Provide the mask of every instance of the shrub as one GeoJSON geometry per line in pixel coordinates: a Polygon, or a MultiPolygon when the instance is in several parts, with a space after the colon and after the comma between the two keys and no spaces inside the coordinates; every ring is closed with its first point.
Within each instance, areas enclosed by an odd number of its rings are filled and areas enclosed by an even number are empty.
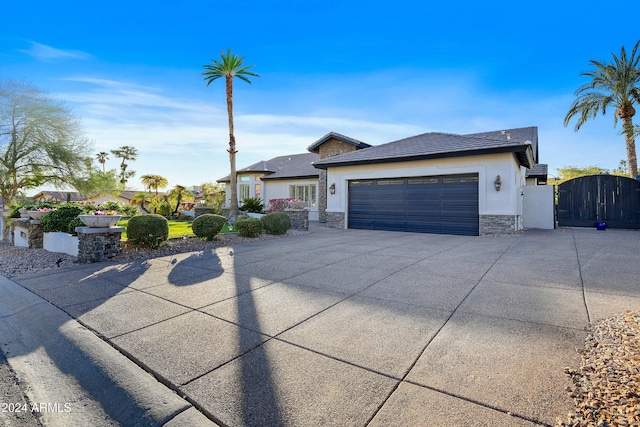
{"type": "Polygon", "coordinates": [[[192,223],[192,230],[195,235],[201,239],[208,240],[213,240],[220,231],[226,222],[226,218],[220,215],[210,214],[204,214],[195,218],[192,223]]]}
{"type": "Polygon", "coordinates": [[[40,222],[41,223],[43,232],[64,232],[72,234],[75,234],[75,227],[83,225],[77,216],[83,213],[83,211],[80,207],[65,205],[67,206],[62,206],[55,210],[53,210],[43,216],[40,222]]]}
{"type": "Polygon", "coordinates": [[[147,215],[138,215],[133,217],[128,221],[127,230],[127,238],[130,243],[136,245],[147,245],[153,248],[156,248],[163,244],[168,238],[169,232],[168,221],[163,216],[155,214],[149,214],[147,215]]]}
{"type": "Polygon", "coordinates": [[[277,235],[284,234],[291,226],[291,222],[290,218],[286,213],[282,212],[272,212],[262,217],[261,220],[264,226],[264,230],[269,234],[277,235]]]}
{"type": "Polygon", "coordinates": [[[293,198],[276,198],[269,200],[269,207],[266,213],[279,212],[284,212],[285,209],[289,207],[289,202],[303,202],[305,201],[293,198]]]}
{"type": "Polygon", "coordinates": [[[268,214],[274,212],[283,212],[285,208],[289,207],[288,206],[288,202],[294,200],[296,200],[292,198],[277,198],[273,199],[269,199],[269,207],[267,211],[265,212],[268,214]]]}
{"type": "Polygon", "coordinates": [[[70,221],[68,225],[68,233],[75,235],[77,234],[75,230],[76,227],[85,227],[85,225],[79,217],[76,217],[76,218],[70,221]]]}
{"type": "Polygon", "coordinates": [[[264,210],[264,205],[261,199],[256,197],[257,198],[247,198],[242,201],[242,205],[241,209],[246,212],[262,214],[264,210]]]}
{"type": "Polygon", "coordinates": [[[153,203],[152,203],[150,207],[156,212],[161,215],[166,216],[170,216],[172,213],[173,207],[169,202],[165,201],[158,201],[153,203]]]}
{"type": "Polygon", "coordinates": [[[237,228],[239,236],[253,238],[258,236],[262,233],[263,229],[263,224],[261,220],[256,218],[245,218],[247,219],[238,220],[233,224],[237,228]]]}
{"type": "Polygon", "coordinates": [[[122,202],[114,201],[108,201],[100,204],[100,210],[105,211],[111,211],[115,210],[120,215],[131,217],[138,215],[138,211],[136,207],[122,202]]]}

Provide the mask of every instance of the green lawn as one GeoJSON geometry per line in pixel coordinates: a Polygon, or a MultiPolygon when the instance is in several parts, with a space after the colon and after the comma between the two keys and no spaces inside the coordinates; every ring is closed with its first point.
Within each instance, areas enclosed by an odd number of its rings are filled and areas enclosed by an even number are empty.
{"type": "MultiPolygon", "coordinates": [[[[182,237],[186,235],[189,236],[194,236],[191,226],[191,221],[184,221],[168,220],[169,230],[169,239],[182,237]]],[[[127,227],[128,221],[127,219],[118,221],[117,225],[121,227],[127,227]]],[[[221,234],[229,232],[227,223],[225,224],[220,232],[221,234]]],[[[126,231],[122,233],[122,240],[127,240],[126,231]]],[[[232,232],[236,232],[235,230],[232,232]]]]}

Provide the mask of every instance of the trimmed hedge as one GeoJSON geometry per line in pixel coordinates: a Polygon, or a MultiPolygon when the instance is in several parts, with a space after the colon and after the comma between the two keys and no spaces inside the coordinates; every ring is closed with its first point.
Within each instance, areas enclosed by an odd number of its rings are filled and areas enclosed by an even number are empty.
{"type": "Polygon", "coordinates": [[[154,214],[138,215],[133,217],[128,221],[127,228],[127,239],[131,244],[138,245],[147,245],[153,248],[159,247],[168,239],[169,231],[168,223],[167,219],[160,215],[154,214]]]}
{"type": "Polygon", "coordinates": [[[227,220],[224,216],[212,214],[204,214],[195,218],[192,223],[192,232],[199,238],[205,240],[213,240],[218,233],[220,232],[227,220]]]}
{"type": "Polygon", "coordinates": [[[243,237],[254,238],[258,236],[262,233],[264,227],[262,221],[256,218],[247,218],[245,219],[237,220],[234,224],[238,231],[239,235],[243,237]]]}
{"type": "Polygon", "coordinates": [[[77,216],[83,213],[83,211],[80,207],[72,206],[62,206],[54,210],[53,210],[43,216],[40,222],[43,232],[64,232],[72,234],[75,234],[75,226],[82,226],[83,224],[77,216]]]}
{"type": "Polygon", "coordinates": [[[264,230],[269,234],[277,235],[284,234],[290,229],[291,225],[291,221],[289,215],[283,212],[272,212],[262,217],[261,220],[264,226],[264,230]]]}

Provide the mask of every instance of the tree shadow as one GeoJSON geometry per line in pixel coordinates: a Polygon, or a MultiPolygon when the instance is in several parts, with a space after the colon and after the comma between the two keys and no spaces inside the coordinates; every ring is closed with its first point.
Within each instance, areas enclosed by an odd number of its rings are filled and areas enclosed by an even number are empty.
{"type": "MultiPolygon", "coordinates": [[[[163,401],[162,409],[153,407],[153,393],[141,400],[139,395],[132,395],[127,385],[126,368],[121,365],[116,366],[117,373],[103,369],[100,350],[89,348],[91,332],[81,329],[68,321],[90,311],[124,290],[154,266],[149,262],[133,262],[123,265],[94,264],[78,269],[49,272],[16,278],[12,281],[0,276],[0,287],[5,297],[0,305],[0,344],[8,359],[44,351],[55,366],[69,380],[76,382],[104,412],[105,416],[122,425],[161,425],[189,407],[186,403],[177,397],[175,401],[163,401]],[[71,317],[64,308],[65,303],[76,300],[82,307],[83,312],[71,317]],[[49,304],[62,309],[52,309],[49,304]]],[[[81,398],[70,402],[69,419],[73,419],[74,408],[86,408],[87,402],[82,402],[82,396],[64,396],[69,400],[81,398]]]]}
{"type": "Polygon", "coordinates": [[[221,264],[219,256],[212,250],[211,250],[191,254],[186,258],[180,261],[174,259],[170,262],[173,267],[168,276],[169,283],[178,286],[187,286],[195,284],[218,277],[225,271],[221,264]]]}
{"type": "MultiPolygon", "coordinates": [[[[284,424],[281,418],[279,402],[268,357],[263,341],[257,347],[240,357],[241,371],[242,411],[243,424],[247,426],[280,426],[284,424]]],[[[240,299],[236,297],[239,329],[239,344],[241,349],[248,348],[254,344],[256,336],[255,332],[261,332],[262,330],[251,287],[251,277],[236,275],[236,284],[237,294],[245,296],[244,303],[240,304],[240,299]]]]}

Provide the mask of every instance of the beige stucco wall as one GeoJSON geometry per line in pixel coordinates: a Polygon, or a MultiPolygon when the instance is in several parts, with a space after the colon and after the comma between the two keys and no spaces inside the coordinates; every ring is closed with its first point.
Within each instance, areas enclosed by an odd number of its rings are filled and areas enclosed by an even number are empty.
{"type": "Polygon", "coordinates": [[[268,180],[264,181],[265,195],[263,198],[266,206],[269,199],[278,198],[289,198],[289,185],[303,185],[316,184],[316,207],[309,207],[309,220],[314,221],[318,221],[318,202],[319,198],[318,191],[318,179],[298,179],[294,180],[268,180]]]}
{"type": "MultiPolygon", "coordinates": [[[[525,168],[519,166],[513,154],[509,153],[499,154],[395,163],[338,167],[332,167],[328,169],[327,185],[336,184],[336,193],[327,195],[327,212],[343,212],[348,218],[348,181],[358,179],[377,179],[382,178],[477,173],[479,177],[479,215],[511,215],[520,217],[522,213],[522,189],[525,184],[525,168]],[[497,174],[501,176],[502,186],[499,192],[495,190],[494,184],[497,174]]],[[[521,223],[516,227],[521,229],[521,223]]]]}

